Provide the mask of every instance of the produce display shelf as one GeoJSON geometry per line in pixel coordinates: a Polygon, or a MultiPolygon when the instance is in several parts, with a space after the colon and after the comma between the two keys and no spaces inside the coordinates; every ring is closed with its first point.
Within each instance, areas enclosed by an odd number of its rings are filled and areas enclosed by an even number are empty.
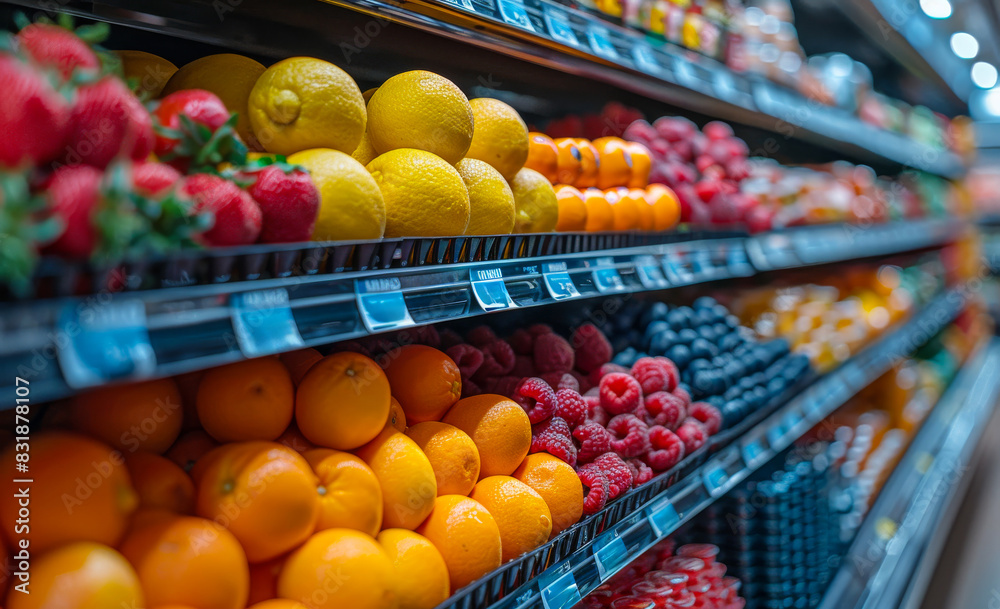
{"type": "MultiPolygon", "coordinates": [[[[29,380],[38,399],[57,399],[79,389],[119,381],[166,376],[259,356],[432,323],[451,321],[503,310],[546,305],[582,298],[611,297],[749,276],[757,272],[888,255],[943,245],[960,235],[962,224],[954,221],[922,220],[861,228],[842,226],[811,227],[749,237],[731,233],[689,233],[688,240],[636,247],[519,258],[428,265],[281,277],[129,292],[102,291],[86,296],[0,305],[0,330],[7,338],[0,346],[0,367],[11,384],[17,376],[29,380]]],[[[454,252],[456,240],[421,240],[449,242],[454,252]]]]}
{"type": "MultiPolygon", "coordinates": [[[[338,20],[331,4],[376,18],[368,35],[345,38],[365,42],[350,53],[327,37],[317,37],[318,44],[350,63],[382,31],[382,21],[398,23],[479,47],[498,54],[602,82],[653,99],[707,115],[760,128],[786,139],[793,137],[866,162],[900,165],[947,177],[957,177],[965,173],[963,162],[957,155],[869,125],[848,111],[822,104],[766,79],[743,75],[710,58],[648,37],[640,31],[615,25],[596,16],[549,0],[417,0],[406,2],[379,0],[292,0],[283,3],[280,12],[267,0],[162,0],[138,5],[118,0],[95,1],[69,0],[60,3],[60,10],[81,16],[229,46],[250,52],[267,48],[270,40],[280,38],[273,33],[288,15],[309,15],[285,26],[295,29],[308,28],[307,37],[338,20]]],[[[16,0],[12,3],[33,10],[52,10],[47,0],[16,0]]]]}
{"type": "MultiPolygon", "coordinates": [[[[620,521],[607,517],[605,511],[591,516],[543,546],[500,568],[499,570],[458,592],[438,609],[469,609],[489,606],[493,609],[525,609],[529,607],[568,609],[656,543],[673,532],[790,445],[843,404],[950,323],[965,308],[966,290],[953,287],[933,299],[910,319],[891,330],[835,370],[814,381],[757,422],[750,421],[747,429],[726,435],[712,447],[714,451],[695,467],[688,467],[675,483],[644,501],[627,504],[620,521]],[[573,539],[571,555],[552,559],[553,549],[559,550],[567,536],[573,539]]],[[[611,506],[628,499],[628,494],[611,506]]]]}
{"type": "Polygon", "coordinates": [[[971,476],[969,471],[976,448],[1000,397],[1000,377],[996,373],[1000,363],[1000,341],[992,339],[972,357],[935,408],[886,484],[868,515],[825,596],[820,609],[876,608],[903,606],[907,598],[921,598],[958,503],[971,476]]]}

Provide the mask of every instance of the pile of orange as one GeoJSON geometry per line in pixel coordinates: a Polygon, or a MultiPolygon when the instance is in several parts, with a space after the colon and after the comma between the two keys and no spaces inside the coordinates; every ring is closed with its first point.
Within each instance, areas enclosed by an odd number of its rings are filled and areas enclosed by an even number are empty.
{"type": "Polygon", "coordinates": [[[529,155],[525,167],[538,171],[554,185],[559,205],[557,231],[666,231],[676,226],[680,218],[680,205],[676,195],[670,188],[659,184],[649,185],[652,160],[649,150],[641,144],[614,137],[604,137],[592,142],[581,138],[562,138],[554,140],[542,133],[532,132],[529,136],[529,155]]]}
{"type": "MultiPolygon", "coordinates": [[[[0,583],[6,609],[56,606],[72,609],[119,606],[156,609],[341,609],[432,609],[454,592],[575,523],[582,515],[582,485],[571,467],[547,454],[528,455],[532,429],[523,407],[497,394],[462,399],[460,370],[443,351],[412,344],[384,354],[379,363],[359,353],[341,352],[323,357],[313,349],[232,364],[193,375],[106,388],[74,397],[66,409],[51,408],[31,446],[31,527],[27,537],[33,562],[30,596],[15,590],[16,577],[0,583]]],[[[0,484],[0,517],[12,523],[18,519],[17,485],[8,480],[0,484]]],[[[5,527],[0,552],[14,553],[24,536],[5,527]]],[[[13,461],[14,446],[6,446],[2,458],[13,461]]]]}

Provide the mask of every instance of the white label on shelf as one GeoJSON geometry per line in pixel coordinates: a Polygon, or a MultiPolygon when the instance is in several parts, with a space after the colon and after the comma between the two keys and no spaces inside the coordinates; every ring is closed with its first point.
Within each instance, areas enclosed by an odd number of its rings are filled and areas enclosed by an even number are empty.
{"type": "Polygon", "coordinates": [[[461,9],[466,11],[475,13],[475,10],[471,0],[440,0],[444,3],[461,9]]]}
{"type": "Polygon", "coordinates": [[[564,563],[552,572],[544,572],[538,576],[541,600],[545,609],[568,609],[580,602],[581,596],[573,575],[570,570],[571,564],[564,563]]]}
{"type": "Polygon", "coordinates": [[[475,269],[471,271],[471,284],[473,293],[481,308],[488,312],[511,308],[516,306],[509,295],[508,291],[502,277],[502,271],[498,268],[491,268],[487,269],[475,269]]]}
{"type": "Polygon", "coordinates": [[[696,282],[693,273],[689,270],[685,264],[685,253],[676,252],[669,252],[662,258],[662,266],[667,279],[674,285],[689,285],[696,282]]]}
{"type": "Polygon", "coordinates": [[[657,62],[655,54],[652,48],[644,42],[637,42],[632,48],[632,56],[638,70],[650,74],[657,75],[661,73],[663,69],[661,65],[657,62]]]}
{"type": "Polygon", "coordinates": [[[611,61],[619,61],[619,55],[617,50],[610,39],[610,34],[607,28],[596,24],[592,23],[587,25],[587,36],[591,47],[595,54],[611,61]]]}
{"type": "Polygon", "coordinates": [[[549,35],[556,41],[571,46],[576,47],[580,44],[570,24],[569,19],[565,12],[546,3],[543,7],[543,15],[549,35]]]}
{"type": "Polygon", "coordinates": [[[543,281],[551,297],[555,300],[562,300],[579,297],[580,293],[572,279],[567,271],[567,266],[565,262],[560,262],[556,263],[547,263],[542,265],[542,269],[543,281]]]}
{"type": "Polygon", "coordinates": [[[619,292],[624,290],[625,286],[617,270],[614,266],[614,258],[606,257],[608,258],[599,258],[594,261],[594,266],[596,266],[592,272],[592,278],[595,288],[601,293],[619,292]]]}
{"type": "Polygon", "coordinates": [[[681,519],[667,496],[646,508],[646,513],[649,524],[658,539],[672,533],[681,519]]]}
{"type": "Polygon", "coordinates": [[[520,0],[498,0],[499,7],[502,19],[508,24],[530,32],[535,32],[535,29],[531,21],[523,4],[520,0]]]}
{"type": "Polygon", "coordinates": [[[144,303],[136,299],[125,299],[87,307],[71,302],[60,311],[57,324],[59,336],[66,339],[55,341],[58,352],[58,360],[67,384],[74,388],[98,385],[110,380],[134,376],[150,376],[156,368],[156,357],[150,342],[144,303]]]}
{"type": "Polygon", "coordinates": [[[293,317],[287,291],[283,288],[233,294],[230,299],[230,310],[236,338],[242,352],[248,357],[258,357],[303,347],[304,343],[293,317]]]}
{"type": "Polygon", "coordinates": [[[379,332],[416,325],[408,310],[401,289],[401,281],[396,277],[360,280],[355,283],[357,301],[362,320],[369,332],[379,332]]]}
{"type": "Polygon", "coordinates": [[[602,582],[618,571],[623,565],[627,563],[629,558],[627,549],[617,529],[611,529],[595,539],[592,545],[592,549],[600,578],[602,582]]]}
{"type": "Polygon", "coordinates": [[[646,255],[635,257],[633,262],[635,266],[637,275],[644,288],[651,290],[669,288],[669,284],[665,278],[656,260],[653,256],[646,255]]]}

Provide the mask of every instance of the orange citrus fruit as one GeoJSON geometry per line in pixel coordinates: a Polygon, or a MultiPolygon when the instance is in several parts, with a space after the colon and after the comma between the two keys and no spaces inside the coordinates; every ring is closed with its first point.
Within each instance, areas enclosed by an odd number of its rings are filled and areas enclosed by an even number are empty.
{"type": "Polygon", "coordinates": [[[249,593],[247,601],[248,605],[277,598],[277,584],[278,578],[286,557],[282,556],[271,560],[259,563],[251,564],[249,568],[249,593]]]}
{"type": "Polygon", "coordinates": [[[339,352],[324,358],[310,369],[301,382],[296,393],[295,414],[297,423],[304,436],[316,445],[341,450],[354,449],[372,440],[386,424],[390,406],[390,386],[385,374],[373,360],[363,355],[351,352],[339,352]]]}
{"type": "Polygon", "coordinates": [[[465,586],[500,566],[502,559],[500,531],[492,515],[480,504],[474,500],[460,495],[444,495],[435,499],[433,511],[416,531],[431,542],[439,551],[447,567],[452,592],[465,586]]]}
{"type": "Polygon", "coordinates": [[[583,488],[580,480],[573,467],[554,456],[544,453],[529,454],[515,472],[513,476],[533,489],[543,498],[548,506],[552,517],[552,537],[579,521],[582,516],[583,504],[583,488]]]}
{"type": "Polygon", "coordinates": [[[575,141],[579,149],[581,156],[581,170],[580,175],[572,185],[580,189],[597,186],[600,162],[600,156],[596,147],[588,140],[578,137],[575,141]]]}
{"type": "Polygon", "coordinates": [[[399,402],[395,397],[391,397],[391,402],[389,416],[387,421],[387,425],[391,426],[401,432],[405,431],[407,427],[407,422],[405,414],[399,402]]]}
{"type": "Polygon", "coordinates": [[[373,536],[381,529],[383,505],[381,488],[377,478],[369,466],[359,458],[349,453],[328,449],[312,449],[302,454],[319,479],[320,515],[316,527],[316,531],[334,528],[346,528],[358,530],[373,536]]]}
{"type": "Polygon", "coordinates": [[[387,529],[378,534],[377,540],[386,552],[394,567],[399,601],[399,609],[432,609],[447,599],[450,593],[450,584],[447,566],[439,551],[427,538],[406,529],[387,529]]]}
{"type": "Polygon", "coordinates": [[[532,132],[529,135],[529,154],[524,166],[539,172],[554,184],[558,181],[559,157],[560,152],[555,143],[550,137],[542,133],[532,132]]]}
{"type": "Polygon", "coordinates": [[[274,441],[277,443],[292,449],[299,453],[316,448],[300,431],[294,422],[274,441]]]}
{"type": "Polygon", "coordinates": [[[254,604],[249,606],[247,609],[310,609],[298,601],[284,599],[271,599],[254,604]]]}
{"type": "Polygon", "coordinates": [[[528,485],[510,476],[492,476],[479,480],[469,497],[478,502],[486,508],[496,521],[501,537],[502,559],[506,562],[538,547],[548,540],[552,529],[552,519],[550,511],[544,499],[528,485]]]}
{"type": "Polygon", "coordinates": [[[391,427],[386,427],[376,438],[355,452],[375,473],[382,491],[383,511],[383,527],[415,529],[431,511],[437,491],[434,471],[428,459],[413,440],[391,427]]]}
{"type": "Polygon", "coordinates": [[[663,184],[651,184],[646,190],[646,199],[653,208],[653,230],[659,231],[668,230],[674,227],[679,223],[681,211],[679,202],[673,190],[663,184]]]}
{"type": "MultiPolygon", "coordinates": [[[[96,440],[72,432],[50,431],[40,433],[31,437],[30,456],[30,471],[33,482],[30,487],[30,530],[23,537],[29,541],[32,555],[73,541],[91,541],[115,547],[125,532],[129,518],[138,506],[138,498],[132,485],[121,453],[96,440]]],[[[11,537],[21,507],[16,496],[25,486],[13,482],[14,476],[7,476],[0,484],[0,517],[6,525],[3,530],[12,549],[17,545],[11,537]]],[[[3,463],[15,464],[15,446],[11,445],[2,454],[3,463]]]]}
{"type": "Polygon", "coordinates": [[[10,609],[101,609],[114,607],[141,608],[146,606],[139,578],[132,566],[119,552],[107,546],[90,542],[78,542],[62,546],[37,557],[32,556],[30,586],[28,595],[12,588],[8,593],[6,607],[10,609]]]}
{"type": "Polygon", "coordinates": [[[179,466],[186,472],[190,472],[198,460],[207,453],[220,445],[202,430],[191,430],[180,437],[170,449],[164,455],[179,466]]]}
{"type": "Polygon", "coordinates": [[[593,232],[610,231],[614,229],[614,214],[612,205],[608,201],[604,192],[596,188],[589,188],[583,191],[584,201],[587,211],[587,220],[585,226],[586,232],[593,232]]]}
{"type": "Polygon", "coordinates": [[[161,454],[171,446],[180,434],[183,418],[183,412],[180,392],[175,382],[168,378],[118,386],[104,387],[75,396],[71,401],[70,412],[73,427],[119,449],[128,451],[145,450],[161,454]]]}
{"type": "Polygon", "coordinates": [[[204,374],[204,369],[192,372],[178,375],[173,378],[177,385],[180,392],[183,412],[182,431],[186,431],[194,429],[200,429],[201,427],[197,412],[197,392],[201,379],[204,374]]]}
{"type": "Polygon", "coordinates": [[[635,200],[630,198],[623,197],[621,193],[616,189],[610,189],[605,192],[605,197],[611,205],[614,219],[613,226],[613,230],[618,231],[623,231],[634,230],[638,228],[640,221],[640,212],[635,200]]]}
{"type": "Polygon", "coordinates": [[[189,475],[175,463],[167,458],[153,453],[140,451],[126,456],[126,465],[139,499],[139,507],[150,509],[161,509],[180,514],[194,514],[195,491],[194,484],[189,475]]]}
{"type": "Polygon", "coordinates": [[[574,187],[566,185],[557,185],[555,189],[558,205],[558,218],[555,230],[560,232],[577,231],[583,231],[586,227],[588,210],[582,193],[574,187]]]}
{"type": "Polygon", "coordinates": [[[518,404],[503,396],[492,394],[483,394],[460,400],[441,420],[460,429],[470,436],[478,448],[481,462],[479,479],[495,475],[510,475],[518,466],[527,454],[532,440],[530,422],[526,413],[518,404]]]}
{"type": "Polygon", "coordinates": [[[317,490],[318,480],[307,462],[295,451],[272,442],[253,441],[223,445],[201,459],[192,472],[197,486],[196,513],[203,517],[213,519],[227,527],[240,542],[251,562],[266,561],[290,550],[305,541],[314,530],[319,516],[320,504],[317,490]]]}
{"type": "Polygon", "coordinates": [[[570,138],[559,138],[555,143],[558,151],[557,166],[557,180],[550,180],[554,183],[560,183],[573,185],[578,179],[580,175],[582,167],[582,154],[574,139],[570,138]]]}
{"type": "Polygon", "coordinates": [[[427,457],[434,471],[438,495],[451,494],[468,495],[478,480],[480,467],[480,457],[476,445],[466,433],[454,426],[435,421],[427,421],[410,427],[405,433],[417,444],[427,457]]]}
{"type": "Polygon", "coordinates": [[[626,142],[620,138],[614,137],[603,137],[592,142],[598,151],[600,160],[598,171],[597,187],[603,189],[627,185],[632,176],[632,168],[633,162],[626,142]]]}
{"type": "Polygon", "coordinates": [[[626,142],[625,146],[632,159],[632,171],[630,179],[626,185],[630,188],[645,188],[649,183],[649,178],[652,160],[650,151],[642,144],[637,142],[626,142]]]}
{"type": "Polygon", "coordinates": [[[639,220],[637,229],[646,231],[653,230],[655,220],[653,207],[649,202],[643,189],[628,189],[625,193],[621,195],[621,199],[628,199],[633,202],[638,213],[639,220]]]}
{"type": "Polygon", "coordinates": [[[189,606],[195,609],[244,609],[249,587],[249,572],[246,555],[233,535],[217,523],[202,518],[183,516],[169,516],[150,520],[141,526],[132,527],[119,549],[137,571],[149,607],[173,604],[189,606]]]}
{"type": "Polygon", "coordinates": [[[199,418],[205,431],[219,442],[234,442],[254,440],[274,440],[286,429],[292,420],[294,405],[294,387],[287,368],[277,358],[265,357],[235,363],[211,369],[203,376],[198,390],[197,403],[199,418]]]}
{"type": "Polygon", "coordinates": [[[449,408],[457,402],[461,395],[461,374],[455,362],[443,352],[428,346],[415,344],[401,347],[386,354],[387,363],[384,367],[394,397],[398,400],[405,414],[408,425],[431,420],[439,420],[449,408]]]}
{"type": "Polygon", "coordinates": [[[280,359],[289,371],[293,383],[297,386],[308,371],[312,366],[324,357],[316,349],[310,348],[306,348],[281,354],[280,359]]]}
{"type": "Polygon", "coordinates": [[[278,579],[278,593],[280,597],[301,602],[311,609],[392,609],[398,605],[393,565],[385,551],[371,536],[349,529],[329,529],[315,534],[287,558],[278,579]]]}

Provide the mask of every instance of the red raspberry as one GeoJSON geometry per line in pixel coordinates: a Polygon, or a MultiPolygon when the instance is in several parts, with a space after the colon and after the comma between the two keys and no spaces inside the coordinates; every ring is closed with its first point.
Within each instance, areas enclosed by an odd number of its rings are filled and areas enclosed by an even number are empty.
{"type": "Polygon", "coordinates": [[[577,450],[571,439],[556,432],[549,431],[533,438],[530,453],[546,452],[558,458],[571,466],[575,466],[577,461],[577,450]]]}
{"type": "Polygon", "coordinates": [[[530,422],[534,424],[539,423],[551,417],[557,408],[557,399],[555,393],[550,386],[537,376],[523,380],[518,387],[514,400],[521,404],[528,414],[530,422]]]}
{"type": "Polygon", "coordinates": [[[441,339],[440,335],[435,327],[431,325],[419,326],[413,329],[413,343],[429,346],[436,348],[440,348],[441,344],[441,339]]]}
{"type": "Polygon", "coordinates": [[[536,375],[533,358],[529,356],[516,355],[515,358],[514,365],[509,374],[521,378],[528,378],[536,375]]]}
{"type": "Polygon", "coordinates": [[[588,379],[593,386],[599,385],[604,376],[613,373],[623,373],[627,374],[629,370],[623,366],[611,363],[605,363],[588,374],[588,379]]]}
{"type": "Polygon", "coordinates": [[[566,372],[548,372],[539,376],[555,389],[571,389],[579,393],[579,384],[574,376],[566,372]]]}
{"type": "Polygon", "coordinates": [[[611,445],[611,437],[607,430],[599,424],[594,422],[588,422],[576,428],[573,432],[573,436],[577,441],[579,445],[578,458],[578,462],[583,463],[588,463],[603,454],[612,450],[611,445]]]}
{"type": "Polygon", "coordinates": [[[566,372],[573,368],[575,358],[573,350],[565,339],[555,334],[544,334],[537,337],[535,341],[533,356],[536,370],[543,373],[548,372],[566,372]]]}
{"type": "Polygon", "coordinates": [[[656,392],[667,391],[669,380],[668,374],[664,366],[651,357],[644,357],[638,359],[631,368],[630,373],[640,384],[644,395],[648,395],[656,392]]]}
{"type": "Polygon", "coordinates": [[[461,380],[462,385],[461,396],[463,398],[470,397],[482,394],[483,392],[479,385],[472,380],[463,376],[461,380]]]}
{"type": "Polygon", "coordinates": [[[502,377],[485,379],[482,383],[481,387],[484,393],[490,393],[512,398],[517,395],[516,391],[518,387],[523,379],[515,376],[506,376],[502,377]]]}
{"type": "Polygon", "coordinates": [[[671,393],[675,396],[681,399],[685,407],[686,408],[690,406],[692,399],[690,393],[683,387],[677,386],[671,393]]]}
{"type": "Polygon", "coordinates": [[[596,464],[588,464],[578,469],[578,475],[583,485],[587,488],[587,492],[584,498],[583,510],[585,514],[592,514],[597,512],[604,508],[607,502],[610,493],[609,482],[607,477],[596,464]]]}
{"type": "Polygon", "coordinates": [[[459,344],[449,348],[445,352],[455,363],[458,367],[463,378],[471,377],[479,370],[483,363],[484,359],[483,352],[469,344],[459,344]]]}
{"type": "Polygon", "coordinates": [[[611,443],[612,449],[624,458],[638,457],[649,449],[648,426],[634,414],[619,414],[611,419],[607,428],[612,438],[611,443]]]}
{"type": "Polygon", "coordinates": [[[688,410],[688,415],[703,424],[708,435],[714,435],[720,430],[722,422],[722,417],[720,411],[712,405],[705,402],[696,402],[691,404],[688,410]]]}
{"type": "Polygon", "coordinates": [[[677,428],[687,415],[687,410],[681,398],[669,393],[661,391],[648,396],[644,400],[644,406],[647,412],[647,421],[652,421],[652,425],[660,425],[672,430],[677,428]]]}
{"type": "Polygon", "coordinates": [[[568,439],[572,438],[572,432],[569,424],[565,419],[555,416],[546,421],[532,426],[532,430],[533,436],[538,436],[546,434],[554,434],[563,436],[568,439]]]}
{"type": "Polygon", "coordinates": [[[484,325],[480,325],[466,333],[466,341],[474,346],[481,348],[488,344],[492,343],[498,340],[498,338],[493,330],[488,326],[484,325]]]}
{"type": "Polygon", "coordinates": [[[649,437],[651,448],[643,457],[644,461],[655,471],[666,471],[681,461],[686,453],[685,445],[678,436],[664,426],[654,426],[649,429],[649,437]]]}
{"type": "Polygon", "coordinates": [[[502,376],[510,373],[515,364],[515,355],[509,344],[501,340],[496,340],[481,347],[484,359],[483,363],[476,375],[478,378],[482,378],[492,376],[502,376]]]}
{"type": "Polygon", "coordinates": [[[611,414],[616,415],[628,413],[635,413],[642,403],[642,389],[638,381],[626,373],[611,373],[602,378],[599,385],[601,406],[611,414]]]}
{"type": "Polygon", "coordinates": [[[576,380],[579,387],[578,390],[581,394],[586,393],[592,386],[587,376],[583,373],[575,369],[570,371],[570,373],[576,380]]]}
{"type": "Polygon", "coordinates": [[[585,399],[588,405],[588,413],[587,422],[595,422],[605,428],[612,417],[600,406],[599,398],[587,396],[585,399]]]}
{"type": "Polygon", "coordinates": [[[630,459],[627,463],[635,469],[636,473],[634,476],[633,486],[636,487],[647,482],[653,478],[654,474],[653,470],[644,462],[642,460],[635,458],[637,459],[630,459]]]}
{"type": "Polygon", "coordinates": [[[662,356],[658,356],[653,358],[662,365],[668,377],[668,385],[665,391],[673,391],[678,385],[680,377],[679,371],[675,363],[668,358],[662,356]]]}
{"type": "Polygon", "coordinates": [[[633,485],[633,476],[631,471],[623,459],[615,453],[609,452],[598,456],[593,463],[601,468],[609,480],[609,500],[616,498],[631,489],[633,485]]]}
{"type": "Polygon", "coordinates": [[[559,389],[556,393],[557,404],[555,416],[565,420],[570,426],[575,427],[584,423],[588,414],[588,410],[587,405],[581,395],[572,389],[559,389]]]}
{"type": "Polygon", "coordinates": [[[465,344],[464,339],[456,332],[450,329],[445,329],[440,331],[440,349],[446,351],[452,347],[461,344],[465,344]]]}
{"type": "Polygon", "coordinates": [[[524,355],[531,356],[533,352],[535,337],[529,331],[522,329],[517,329],[507,340],[517,355],[524,355]]]}
{"type": "Polygon", "coordinates": [[[540,324],[534,324],[528,327],[528,332],[533,336],[537,338],[542,335],[555,333],[551,326],[544,324],[538,323],[540,324]]]}
{"type": "Polygon", "coordinates": [[[603,333],[593,323],[585,323],[574,330],[570,340],[576,354],[576,367],[585,373],[589,373],[610,361],[613,355],[613,351],[610,343],[603,333]]]}
{"type": "Polygon", "coordinates": [[[688,417],[677,429],[676,434],[684,444],[685,450],[685,454],[691,454],[699,448],[704,445],[707,439],[707,434],[703,425],[695,419],[688,417]]]}

